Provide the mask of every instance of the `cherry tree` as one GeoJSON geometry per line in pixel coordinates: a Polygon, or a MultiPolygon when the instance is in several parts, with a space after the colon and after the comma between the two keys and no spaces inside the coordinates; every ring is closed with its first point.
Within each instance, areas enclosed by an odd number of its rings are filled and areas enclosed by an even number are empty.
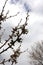
{"type": "Polygon", "coordinates": [[[0,64],[2,64],[5,65],[6,62],[9,62],[10,63],[11,62],[11,65],[13,65],[15,63],[16,64],[17,63],[17,59],[20,56],[20,54],[28,50],[27,49],[23,51],[20,50],[22,44],[21,44],[22,43],[22,37],[21,37],[23,35],[23,36],[28,33],[28,29],[26,29],[26,27],[28,23],[27,23],[29,15],[28,13],[29,11],[28,11],[25,19],[25,23],[21,24],[22,18],[18,24],[18,25],[12,28],[11,35],[9,34],[9,38],[7,40],[5,40],[5,42],[2,42],[2,37],[4,34],[5,29],[3,29],[3,27],[2,27],[2,23],[4,23],[4,21],[6,21],[7,19],[17,16],[19,14],[19,12],[17,12],[18,13],[12,16],[10,16],[8,17],[9,11],[7,11],[6,15],[3,14],[4,13],[4,9],[8,0],[6,0],[2,9],[1,13],[0,13],[0,55],[2,55],[4,53],[7,52],[8,49],[10,49],[12,51],[12,54],[10,54],[10,58],[6,60],[5,58],[2,61],[0,61],[0,64]],[[16,42],[18,42],[19,43],[19,45],[15,51],[14,45],[15,48],[16,42]],[[4,48],[6,46],[7,43],[7,47],[6,48],[4,48]],[[2,29],[4,30],[1,32],[2,29]],[[21,25],[20,25],[21,24],[21,25]]]}

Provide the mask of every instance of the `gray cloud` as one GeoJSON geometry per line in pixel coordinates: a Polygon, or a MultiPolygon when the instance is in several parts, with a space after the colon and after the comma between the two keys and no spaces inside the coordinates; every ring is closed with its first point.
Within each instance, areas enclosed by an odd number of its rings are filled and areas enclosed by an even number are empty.
{"type": "Polygon", "coordinates": [[[26,3],[24,3],[24,7],[26,11],[31,11],[31,10],[30,6],[26,3]]]}
{"type": "Polygon", "coordinates": [[[24,6],[23,7],[26,11],[30,10],[28,11],[33,11],[40,14],[43,14],[43,0],[11,0],[12,5],[13,4],[17,4],[18,3],[24,6]]]}
{"type": "Polygon", "coordinates": [[[27,10],[31,11],[31,9],[29,3],[28,5],[26,1],[22,0],[11,0],[11,4],[15,4],[19,3],[19,4],[24,6],[22,7],[26,10],[24,11],[29,11],[27,10]]]}
{"type": "Polygon", "coordinates": [[[22,0],[11,0],[12,5],[13,4],[22,3],[22,0]]]}

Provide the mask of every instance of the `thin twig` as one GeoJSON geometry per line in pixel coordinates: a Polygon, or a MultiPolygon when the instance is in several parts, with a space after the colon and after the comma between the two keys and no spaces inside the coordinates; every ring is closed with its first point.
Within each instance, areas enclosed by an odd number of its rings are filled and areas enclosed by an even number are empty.
{"type": "Polygon", "coordinates": [[[20,13],[18,11],[18,13],[12,16],[7,17],[6,19],[8,19],[16,16],[20,13]]]}
{"type": "Polygon", "coordinates": [[[3,15],[4,9],[8,0],[6,0],[2,9],[1,15],[3,15]]]}

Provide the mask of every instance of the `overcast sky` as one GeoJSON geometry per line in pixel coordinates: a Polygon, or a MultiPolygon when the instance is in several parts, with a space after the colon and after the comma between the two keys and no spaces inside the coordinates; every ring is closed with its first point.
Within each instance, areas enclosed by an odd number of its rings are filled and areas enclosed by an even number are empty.
{"type": "MultiPolygon", "coordinates": [[[[17,25],[18,22],[18,19],[20,21],[21,18],[24,19],[23,21],[25,20],[26,12],[29,10],[29,15],[31,15],[29,17],[28,25],[29,26],[28,29],[29,29],[29,32],[28,35],[23,37],[25,39],[23,40],[23,48],[25,49],[25,48],[29,48],[31,44],[32,45],[32,43],[43,40],[43,0],[10,0],[7,3],[5,8],[6,10],[5,11],[4,14],[5,14],[5,12],[7,12],[8,9],[10,12],[9,12],[9,15],[8,16],[16,14],[17,12],[20,12],[20,14],[19,13],[17,17],[14,17],[14,19],[13,18],[8,20],[1,25],[4,26],[4,29],[8,29],[5,32],[3,37],[3,39],[6,39],[8,37],[11,28],[12,26],[17,25]],[[14,20],[16,20],[14,21],[14,20]],[[7,21],[9,21],[7,22],[7,21]],[[16,21],[16,23],[15,22],[16,21]],[[6,23],[8,23],[6,24],[6,23]],[[5,35],[6,34],[6,36],[5,35]],[[8,33],[8,34],[7,33],[8,33]]],[[[28,62],[28,60],[26,60],[27,57],[26,57],[27,55],[23,56],[23,59],[21,58],[21,60],[22,62],[20,62],[20,60],[19,60],[19,63],[17,65],[22,65],[23,64],[23,65],[27,65],[28,62]],[[25,58],[24,58],[25,57],[25,58]]],[[[0,13],[5,0],[0,0],[0,13]]],[[[22,57],[22,56],[21,56],[22,57]]]]}

